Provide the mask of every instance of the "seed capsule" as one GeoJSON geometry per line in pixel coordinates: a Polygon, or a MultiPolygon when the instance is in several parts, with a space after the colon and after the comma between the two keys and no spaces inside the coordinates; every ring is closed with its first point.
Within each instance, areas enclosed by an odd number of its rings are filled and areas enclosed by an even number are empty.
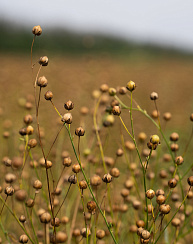
{"type": "Polygon", "coordinates": [[[109,95],[111,96],[115,96],[116,94],[116,89],[114,88],[109,88],[109,95]]]}
{"type": "Polygon", "coordinates": [[[28,241],[28,239],[27,235],[24,234],[20,236],[19,241],[21,243],[27,243],[28,241]]]}
{"type": "Polygon", "coordinates": [[[169,214],[170,210],[171,212],[171,207],[169,205],[163,204],[161,206],[160,204],[159,211],[163,214],[169,214]]]}
{"type": "Polygon", "coordinates": [[[41,29],[40,25],[36,25],[38,26],[34,26],[32,29],[32,33],[37,36],[40,36],[42,33],[42,27],[41,29]]]}
{"type": "Polygon", "coordinates": [[[63,165],[66,167],[69,167],[72,163],[72,161],[70,157],[64,157],[63,161],[63,165]]]}
{"type": "Polygon", "coordinates": [[[171,178],[168,182],[168,186],[171,188],[175,188],[177,184],[177,181],[174,177],[172,180],[171,178]]]}
{"type": "Polygon", "coordinates": [[[149,189],[148,191],[147,189],[146,196],[148,199],[152,199],[155,195],[155,192],[151,189],[149,189]]]}
{"type": "Polygon", "coordinates": [[[71,124],[72,122],[72,117],[71,113],[68,113],[64,114],[61,120],[63,122],[68,123],[66,124],[71,124]]]}
{"type": "Polygon", "coordinates": [[[136,87],[135,82],[131,81],[130,80],[127,84],[126,88],[131,92],[136,89],[136,87]]]}
{"type": "Polygon", "coordinates": [[[101,92],[107,92],[109,88],[107,84],[102,84],[100,87],[101,92]]]}
{"type": "Polygon", "coordinates": [[[72,171],[77,174],[78,173],[79,173],[81,169],[79,164],[77,163],[78,164],[74,164],[72,167],[72,171]]]}
{"type": "Polygon", "coordinates": [[[68,101],[64,104],[64,108],[67,110],[72,110],[74,107],[74,103],[73,102],[69,100],[70,101],[68,101]]]}
{"type": "Polygon", "coordinates": [[[121,113],[121,108],[119,106],[115,106],[112,108],[112,112],[114,115],[118,115],[118,117],[121,113]]]}
{"type": "Polygon", "coordinates": [[[102,182],[109,183],[113,180],[111,179],[113,179],[111,175],[108,173],[109,174],[105,174],[102,179],[104,181],[102,182]]]}
{"type": "Polygon", "coordinates": [[[33,188],[35,188],[37,190],[42,188],[42,182],[39,180],[35,180],[33,184],[33,188]]]}
{"type": "Polygon", "coordinates": [[[159,136],[157,135],[152,135],[150,139],[150,142],[154,144],[159,144],[160,142],[159,136]]]}
{"type": "Polygon", "coordinates": [[[84,228],[81,230],[81,234],[85,239],[86,237],[91,235],[91,232],[89,228],[84,228]]]}
{"type": "Polygon", "coordinates": [[[187,180],[188,184],[191,186],[193,186],[193,176],[190,176],[187,180]]]}
{"type": "Polygon", "coordinates": [[[177,165],[181,165],[184,161],[183,157],[182,156],[178,156],[175,158],[175,162],[177,165]]]}
{"type": "Polygon", "coordinates": [[[85,180],[81,180],[79,183],[80,190],[81,189],[83,190],[87,188],[87,184],[85,180]]]}
{"type": "Polygon", "coordinates": [[[41,76],[43,77],[39,77],[37,81],[37,85],[43,88],[44,86],[45,88],[48,84],[48,82],[45,76],[41,76]]]}
{"type": "Polygon", "coordinates": [[[48,64],[48,57],[46,56],[42,56],[41,58],[40,56],[39,63],[39,64],[43,66],[47,66],[48,64]]]}
{"type": "Polygon", "coordinates": [[[150,99],[153,100],[157,100],[158,98],[158,94],[156,92],[152,92],[150,95],[150,99]]]}
{"type": "Polygon", "coordinates": [[[51,91],[47,91],[44,96],[45,99],[47,100],[51,100],[53,97],[53,93],[51,91]]]}
{"type": "Polygon", "coordinates": [[[105,231],[103,230],[97,230],[96,235],[97,238],[99,239],[103,239],[105,236],[105,231]]]}
{"type": "Polygon", "coordinates": [[[50,222],[51,220],[51,216],[48,212],[44,212],[44,213],[40,215],[40,220],[41,222],[46,224],[50,222]]]}
{"type": "Polygon", "coordinates": [[[14,193],[14,188],[11,186],[7,186],[4,191],[4,193],[8,196],[12,196],[14,193]]]}
{"type": "Polygon", "coordinates": [[[93,201],[89,201],[87,204],[87,208],[89,212],[89,213],[94,214],[96,210],[96,203],[93,201]]]}
{"type": "Polygon", "coordinates": [[[32,148],[36,147],[37,143],[37,140],[35,139],[30,139],[28,143],[28,145],[31,149],[32,148]]]}
{"type": "Polygon", "coordinates": [[[85,132],[85,131],[82,127],[78,127],[77,129],[76,127],[75,133],[76,135],[80,137],[80,136],[84,136],[85,132]]]}
{"type": "Polygon", "coordinates": [[[68,179],[68,182],[72,184],[76,184],[77,183],[77,179],[75,175],[71,175],[68,179]]]}

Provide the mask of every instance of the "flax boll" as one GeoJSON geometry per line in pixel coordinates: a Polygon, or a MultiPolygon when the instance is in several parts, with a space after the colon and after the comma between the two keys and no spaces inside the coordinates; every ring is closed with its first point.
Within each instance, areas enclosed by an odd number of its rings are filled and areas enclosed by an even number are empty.
{"type": "Polygon", "coordinates": [[[63,122],[67,124],[71,124],[72,122],[72,117],[71,113],[67,113],[65,114],[64,114],[61,120],[63,122]]]}
{"type": "Polygon", "coordinates": [[[152,135],[150,138],[150,142],[154,144],[159,144],[160,142],[159,136],[157,135],[152,135]]]}
{"type": "Polygon", "coordinates": [[[86,237],[91,235],[91,232],[89,228],[84,228],[81,230],[81,234],[85,239],[86,237]]]}
{"type": "Polygon", "coordinates": [[[69,111],[70,109],[71,111],[74,107],[74,103],[73,102],[69,100],[70,101],[68,101],[64,104],[64,108],[69,111]]]}
{"type": "Polygon", "coordinates": [[[116,89],[114,88],[109,88],[109,95],[111,96],[115,96],[116,94],[116,89]]]}
{"type": "Polygon", "coordinates": [[[121,113],[121,108],[118,106],[114,106],[112,109],[112,113],[115,115],[119,116],[121,113]]]}
{"type": "Polygon", "coordinates": [[[64,157],[63,161],[63,165],[66,167],[69,167],[72,163],[72,161],[70,157],[64,157]]]}
{"type": "Polygon", "coordinates": [[[99,239],[103,239],[105,236],[105,231],[103,230],[97,230],[96,235],[97,238],[99,239]]]}
{"type": "Polygon", "coordinates": [[[36,36],[40,36],[42,33],[42,29],[40,25],[36,25],[38,26],[34,26],[32,29],[32,33],[36,36]]]}
{"type": "Polygon", "coordinates": [[[77,129],[76,127],[75,133],[76,135],[80,137],[80,136],[84,136],[85,132],[85,131],[82,127],[78,127],[77,129]]]}
{"type": "Polygon", "coordinates": [[[38,190],[42,188],[42,182],[39,180],[35,180],[33,184],[33,189],[34,187],[37,191],[38,190]]]}
{"type": "Polygon", "coordinates": [[[181,165],[184,161],[183,157],[182,156],[178,156],[175,158],[175,162],[177,165],[181,165]]]}
{"type": "Polygon", "coordinates": [[[44,212],[44,213],[40,215],[40,220],[41,222],[46,224],[50,222],[51,220],[51,216],[48,212],[44,212]]]}
{"type": "Polygon", "coordinates": [[[28,241],[28,239],[27,235],[24,234],[20,236],[19,241],[21,243],[27,243],[28,241]]]}
{"type": "Polygon", "coordinates": [[[118,178],[120,176],[120,172],[118,168],[112,168],[110,171],[111,176],[115,177],[113,178],[118,178]]]}
{"type": "Polygon", "coordinates": [[[37,140],[35,139],[30,139],[28,143],[28,145],[31,149],[32,148],[36,147],[37,143],[37,140]]]}
{"type": "Polygon", "coordinates": [[[31,124],[33,122],[33,118],[32,115],[28,114],[29,115],[25,115],[23,119],[24,123],[27,125],[31,124]]]}
{"type": "Polygon", "coordinates": [[[77,174],[78,173],[79,173],[81,169],[79,164],[77,163],[78,164],[74,164],[72,167],[72,171],[77,174]]]}
{"type": "Polygon", "coordinates": [[[155,195],[155,192],[151,189],[150,189],[146,191],[146,196],[148,199],[152,199],[155,195]]]}
{"type": "Polygon", "coordinates": [[[179,140],[179,134],[175,132],[173,132],[170,136],[170,141],[174,141],[175,142],[179,140]]]}
{"type": "Polygon", "coordinates": [[[51,91],[47,91],[44,96],[45,99],[48,100],[52,100],[53,96],[53,93],[51,91]]]}
{"type": "Polygon", "coordinates": [[[100,87],[100,91],[103,92],[107,92],[109,88],[107,84],[102,84],[100,87]]]}
{"type": "Polygon", "coordinates": [[[79,186],[81,190],[83,190],[87,188],[87,184],[85,180],[81,180],[79,183],[79,186]]]}
{"type": "Polygon", "coordinates": [[[165,214],[170,214],[168,213],[172,210],[171,209],[170,205],[162,204],[161,206],[160,204],[159,210],[162,214],[167,215],[165,214]]]}
{"type": "Polygon", "coordinates": [[[72,184],[76,184],[77,183],[77,179],[75,175],[71,175],[70,177],[69,175],[68,182],[72,184]]]}
{"type": "Polygon", "coordinates": [[[187,180],[187,181],[190,187],[191,186],[192,188],[193,184],[193,176],[190,176],[187,180]]]}
{"type": "Polygon", "coordinates": [[[11,186],[7,186],[4,191],[4,193],[8,196],[12,196],[14,193],[14,188],[11,186]]]}
{"type": "Polygon", "coordinates": [[[46,56],[42,56],[41,58],[40,56],[39,63],[39,64],[43,66],[47,66],[48,64],[48,57],[46,56]]]}
{"type": "Polygon", "coordinates": [[[51,220],[51,225],[57,227],[59,227],[61,222],[59,218],[55,217],[57,218],[55,218],[51,220]]]}
{"type": "Polygon", "coordinates": [[[66,233],[61,231],[58,231],[56,234],[56,243],[62,243],[66,242],[68,238],[66,233]]]}
{"type": "Polygon", "coordinates": [[[126,86],[127,89],[131,92],[135,90],[136,89],[136,85],[135,82],[131,81],[129,81],[126,86]]]}
{"type": "Polygon", "coordinates": [[[41,76],[43,77],[39,77],[37,81],[37,85],[42,88],[47,86],[48,84],[48,82],[45,76],[41,76]]]}
{"type": "Polygon", "coordinates": [[[150,99],[153,100],[157,100],[158,98],[158,94],[156,92],[152,92],[150,95],[150,99]]]}
{"type": "Polygon", "coordinates": [[[87,204],[87,208],[89,212],[89,213],[94,214],[96,210],[96,203],[93,201],[89,201],[87,204]]]}
{"type": "Polygon", "coordinates": [[[111,175],[108,173],[109,174],[105,174],[102,179],[104,181],[102,182],[109,183],[113,180],[111,179],[113,179],[111,175]]]}
{"type": "Polygon", "coordinates": [[[99,186],[102,182],[101,177],[97,175],[95,175],[91,178],[90,183],[92,186],[99,186]]]}
{"type": "Polygon", "coordinates": [[[169,121],[170,120],[172,116],[170,112],[167,112],[163,114],[163,117],[165,121],[169,121]]]}

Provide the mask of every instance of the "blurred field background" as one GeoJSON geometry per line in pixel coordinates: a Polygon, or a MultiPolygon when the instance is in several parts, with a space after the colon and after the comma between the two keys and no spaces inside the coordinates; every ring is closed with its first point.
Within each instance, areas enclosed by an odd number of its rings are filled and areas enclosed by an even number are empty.
{"type": "MultiPolygon", "coordinates": [[[[150,113],[154,108],[149,96],[152,91],[156,91],[159,95],[158,106],[160,110],[161,114],[168,111],[172,113],[172,120],[169,124],[174,125],[182,131],[186,131],[189,124],[189,116],[193,109],[193,99],[192,95],[193,85],[192,79],[193,75],[193,57],[192,53],[156,46],[143,45],[107,36],[78,34],[60,29],[56,30],[51,29],[47,31],[43,31],[42,37],[37,37],[35,43],[33,51],[33,63],[37,62],[40,56],[47,55],[49,58],[49,66],[42,69],[41,74],[46,76],[49,83],[49,88],[54,92],[54,100],[60,111],[63,111],[63,104],[69,99],[73,100],[78,112],[81,106],[91,106],[90,101],[93,89],[98,89],[101,84],[106,83],[111,87],[116,87],[125,86],[129,80],[134,80],[137,85],[137,89],[135,93],[136,101],[145,109],[150,113]]],[[[0,45],[0,71],[1,75],[0,82],[1,95],[0,100],[5,118],[9,118],[13,120],[17,129],[20,118],[21,107],[19,105],[21,98],[26,99],[29,93],[33,95],[33,80],[37,71],[37,65],[35,65],[33,75],[31,68],[30,48],[33,37],[31,29],[27,29],[21,26],[6,24],[2,22],[0,45]]],[[[47,112],[47,106],[45,100],[45,112],[47,112]]],[[[51,109],[48,114],[52,114],[51,109]]]]}

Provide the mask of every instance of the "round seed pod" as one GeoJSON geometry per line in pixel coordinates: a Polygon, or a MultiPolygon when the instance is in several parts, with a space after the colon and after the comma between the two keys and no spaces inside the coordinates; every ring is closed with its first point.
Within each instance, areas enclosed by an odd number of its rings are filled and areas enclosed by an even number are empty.
{"type": "Polygon", "coordinates": [[[109,88],[107,84],[102,84],[100,87],[100,91],[103,92],[107,92],[109,88]]]}
{"type": "Polygon", "coordinates": [[[32,208],[34,206],[35,202],[33,199],[29,198],[26,202],[26,206],[30,208],[32,208]]]}
{"type": "Polygon", "coordinates": [[[162,195],[166,195],[165,194],[164,190],[160,189],[159,188],[156,192],[156,196],[162,195]]]}
{"type": "Polygon", "coordinates": [[[191,114],[190,117],[190,121],[193,121],[193,114],[191,114]]]}
{"type": "Polygon", "coordinates": [[[63,216],[61,219],[61,223],[65,225],[68,223],[69,223],[69,218],[67,216],[63,216]]]}
{"type": "Polygon", "coordinates": [[[46,87],[48,84],[48,82],[45,76],[41,76],[43,77],[39,77],[37,81],[37,85],[42,88],[46,87]]]}
{"type": "Polygon", "coordinates": [[[109,173],[108,173],[104,175],[102,179],[104,181],[102,182],[109,183],[111,182],[113,178],[112,177],[109,173]]]}
{"type": "Polygon", "coordinates": [[[121,195],[124,199],[125,198],[129,195],[130,191],[129,190],[124,188],[124,189],[121,190],[121,195]]]}
{"type": "Polygon", "coordinates": [[[74,103],[73,102],[69,100],[70,101],[68,101],[64,104],[64,108],[69,111],[70,109],[71,111],[74,107],[74,103]]]}
{"type": "Polygon", "coordinates": [[[151,117],[155,119],[159,117],[160,116],[160,112],[156,110],[153,110],[151,114],[151,117]]]}
{"type": "Polygon", "coordinates": [[[126,94],[127,90],[127,88],[125,87],[120,87],[118,90],[119,94],[122,95],[126,94]]]}
{"type": "Polygon", "coordinates": [[[154,144],[159,144],[160,142],[159,136],[157,135],[152,135],[150,138],[150,142],[154,144]]]}
{"type": "Polygon", "coordinates": [[[156,92],[152,92],[150,95],[150,99],[153,100],[157,100],[158,98],[158,94],[156,92]]]}
{"type": "Polygon", "coordinates": [[[79,164],[77,163],[78,164],[74,164],[72,167],[72,171],[77,174],[78,173],[79,173],[81,169],[79,164]]]}
{"type": "Polygon", "coordinates": [[[146,231],[148,230],[143,230],[141,233],[141,239],[142,237],[145,241],[146,240],[150,238],[150,232],[146,231]]]}
{"type": "Polygon", "coordinates": [[[55,217],[57,218],[52,219],[51,221],[51,225],[57,227],[61,226],[60,225],[60,221],[61,222],[59,218],[55,217]]]}
{"type": "Polygon", "coordinates": [[[125,143],[126,150],[127,148],[130,152],[131,151],[135,150],[135,144],[133,142],[127,141],[125,143]]]}
{"type": "Polygon", "coordinates": [[[28,114],[29,115],[25,115],[23,119],[24,123],[27,125],[31,124],[33,122],[33,118],[32,115],[28,114]]]}
{"type": "Polygon", "coordinates": [[[51,91],[47,91],[44,95],[44,98],[47,100],[51,100],[53,97],[53,93],[51,91]]]}
{"type": "Polygon", "coordinates": [[[81,107],[80,111],[81,115],[85,116],[86,115],[89,113],[89,109],[86,107],[81,107]]]}
{"type": "Polygon", "coordinates": [[[143,132],[141,132],[138,134],[138,138],[141,143],[142,143],[147,139],[147,135],[143,132]]]}
{"type": "Polygon", "coordinates": [[[50,222],[51,220],[51,215],[47,212],[45,212],[40,215],[40,220],[41,222],[46,224],[50,222]]]}
{"type": "Polygon", "coordinates": [[[122,148],[119,148],[116,152],[117,157],[121,157],[122,156],[124,152],[122,148]]]}
{"type": "Polygon", "coordinates": [[[115,115],[119,116],[121,113],[121,108],[118,106],[114,106],[112,109],[112,113],[115,115]]]}
{"type": "Polygon", "coordinates": [[[148,172],[147,177],[150,181],[151,180],[155,178],[155,173],[153,172],[148,172]]]}
{"type": "Polygon", "coordinates": [[[137,200],[134,200],[132,203],[133,207],[135,210],[139,210],[141,206],[141,202],[137,200]]]}
{"type": "Polygon", "coordinates": [[[118,168],[112,168],[110,171],[111,176],[115,177],[113,178],[118,178],[120,176],[120,172],[118,168]]]}
{"type": "Polygon", "coordinates": [[[39,63],[39,64],[43,66],[47,66],[48,64],[48,57],[46,56],[42,56],[41,58],[40,56],[39,63]]]}
{"type": "Polygon", "coordinates": [[[105,236],[105,231],[100,229],[101,230],[97,230],[96,235],[97,238],[99,239],[103,239],[105,236]]]}
{"type": "Polygon", "coordinates": [[[150,150],[156,150],[157,146],[158,146],[158,144],[154,144],[150,142],[149,143],[148,141],[147,146],[150,150]]]}
{"type": "Polygon", "coordinates": [[[19,189],[21,190],[18,190],[15,192],[15,196],[16,200],[21,202],[25,201],[27,197],[27,192],[23,189],[19,189]]]}
{"type": "Polygon", "coordinates": [[[170,136],[170,141],[171,141],[175,142],[179,140],[179,134],[175,132],[173,132],[170,136]]]}
{"type": "Polygon", "coordinates": [[[187,179],[187,183],[188,181],[189,186],[193,186],[193,176],[191,176],[187,179]]]}
{"type": "Polygon", "coordinates": [[[127,89],[131,92],[135,90],[136,89],[136,85],[135,82],[131,81],[129,81],[126,86],[127,89]]]}
{"type": "Polygon", "coordinates": [[[32,148],[36,147],[37,143],[37,140],[35,139],[30,139],[28,143],[28,145],[31,149],[32,148]]]}
{"type": "Polygon", "coordinates": [[[30,102],[26,102],[25,107],[27,110],[31,110],[33,107],[32,103],[30,102]]]}
{"type": "Polygon", "coordinates": [[[119,106],[119,101],[115,99],[114,98],[111,102],[111,104],[110,104],[112,108],[115,106],[119,106]]]}
{"type": "Polygon", "coordinates": [[[171,223],[174,227],[179,227],[181,223],[181,220],[178,218],[174,218],[171,223]]]}
{"type": "Polygon", "coordinates": [[[71,113],[67,113],[65,114],[64,114],[61,120],[61,121],[65,123],[70,124],[72,123],[72,117],[71,113]]]}
{"type": "Polygon", "coordinates": [[[37,191],[38,190],[42,188],[42,182],[39,180],[35,180],[33,184],[33,189],[34,187],[37,191]]]}
{"type": "Polygon", "coordinates": [[[127,189],[131,189],[133,187],[134,183],[132,180],[128,179],[127,181],[126,179],[125,186],[127,189]]]}
{"type": "Polygon", "coordinates": [[[94,214],[96,210],[96,203],[93,201],[89,201],[87,204],[87,208],[89,213],[94,214]]]}
{"type": "Polygon", "coordinates": [[[160,205],[164,204],[166,199],[164,195],[158,195],[156,198],[156,202],[160,205]]]}
{"type": "Polygon", "coordinates": [[[64,157],[63,161],[63,165],[66,167],[69,167],[72,163],[72,161],[70,157],[64,157]]]}
{"type": "Polygon", "coordinates": [[[76,228],[77,229],[74,229],[72,234],[74,237],[78,237],[82,234],[81,233],[80,229],[76,228]]]}
{"type": "Polygon", "coordinates": [[[141,236],[141,234],[144,229],[143,227],[139,227],[137,230],[137,235],[140,236],[141,236]]]}
{"type": "Polygon", "coordinates": [[[179,194],[173,192],[171,196],[172,201],[174,202],[179,201],[180,197],[179,198],[179,194]]]}
{"type": "Polygon", "coordinates": [[[68,238],[66,233],[61,231],[58,231],[56,234],[56,243],[62,243],[66,242],[68,238]]]}
{"type": "Polygon", "coordinates": [[[130,232],[132,233],[136,233],[138,228],[137,227],[136,225],[131,225],[129,229],[130,232]]]}
{"type": "Polygon", "coordinates": [[[14,169],[18,169],[19,168],[23,165],[23,161],[21,157],[13,157],[12,162],[12,166],[14,169]]]}
{"type": "Polygon", "coordinates": [[[26,221],[26,217],[23,215],[22,214],[19,218],[19,220],[22,224],[23,223],[26,221]]]}
{"type": "Polygon", "coordinates": [[[19,134],[22,136],[28,135],[27,134],[27,129],[26,128],[22,128],[19,130],[19,134]]]}
{"type": "Polygon", "coordinates": [[[123,213],[127,212],[128,210],[128,205],[126,204],[121,204],[119,207],[119,211],[123,213]]]}
{"type": "Polygon", "coordinates": [[[9,138],[10,134],[8,131],[5,131],[3,134],[4,139],[5,138],[9,138]]]}
{"type": "Polygon", "coordinates": [[[5,175],[5,182],[7,183],[11,183],[15,181],[16,179],[16,175],[11,173],[9,173],[5,175]]]}
{"type": "Polygon", "coordinates": [[[151,189],[150,189],[146,191],[146,196],[148,199],[152,199],[155,195],[155,192],[151,189]]]}
{"type": "Polygon", "coordinates": [[[163,161],[165,162],[169,162],[173,159],[172,158],[170,154],[164,154],[163,157],[163,161]]]}
{"type": "Polygon", "coordinates": [[[164,179],[167,178],[168,174],[166,170],[162,169],[164,170],[161,170],[159,174],[160,178],[164,179]]]}
{"type": "Polygon", "coordinates": [[[7,186],[4,191],[4,193],[8,196],[12,196],[14,193],[14,188],[11,186],[7,186]]]}
{"type": "Polygon", "coordinates": [[[183,157],[182,156],[178,156],[175,158],[175,162],[177,165],[181,165],[184,161],[183,157]]]}
{"type": "Polygon", "coordinates": [[[27,135],[32,135],[34,131],[34,129],[30,124],[28,127],[27,125],[26,131],[27,135]]]}
{"type": "Polygon", "coordinates": [[[163,117],[165,121],[169,121],[170,120],[172,116],[170,112],[165,112],[163,115],[163,117]]]}
{"type": "Polygon", "coordinates": [[[75,175],[71,175],[70,177],[69,175],[68,182],[72,184],[76,184],[77,183],[77,179],[75,175]]]}
{"type": "Polygon", "coordinates": [[[177,184],[177,181],[174,177],[172,180],[171,178],[168,182],[168,186],[171,188],[175,188],[177,184]]]}
{"type": "Polygon", "coordinates": [[[139,229],[140,227],[144,228],[145,226],[145,222],[142,220],[138,220],[136,221],[136,225],[139,229]]]}
{"type": "Polygon", "coordinates": [[[34,26],[32,29],[32,33],[36,36],[40,36],[42,33],[42,27],[41,29],[40,25],[36,25],[38,26],[34,26]]]}
{"type": "Polygon", "coordinates": [[[192,199],[193,197],[193,192],[192,191],[188,191],[187,196],[188,199],[192,199]]]}
{"type": "Polygon", "coordinates": [[[85,239],[86,237],[91,235],[91,232],[89,228],[84,228],[81,230],[81,234],[85,239]]]}
{"type": "Polygon", "coordinates": [[[97,175],[94,175],[90,180],[90,184],[93,186],[99,186],[102,182],[101,177],[97,175]]]}
{"type": "Polygon", "coordinates": [[[179,150],[179,145],[175,143],[172,143],[170,146],[171,150],[174,152],[175,152],[179,150]]]}
{"type": "Polygon", "coordinates": [[[87,184],[85,180],[81,180],[79,183],[80,190],[81,189],[83,190],[87,188],[87,184]]]}
{"type": "Polygon", "coordinates": [[[111,157],[109,157],[105,156],[104,159],[106,165],[109,166],[113,166],[115,162],[113,158],[111,157]]]}
{"type": "Polygon", "coordinates": [[[83,136],[84,136],[85,132],[85,131],[82,127],[78,127],[77,129],[76,127],[75,134],[75,135],[80,136],[78,137],[83,136]]]}
{"type": "Polygon", "coordinates": [[[12,163],[11,159],[9,157],[5,156],[4,158],[3,156],[2,163],[3,163],[6,165],[4,166],[11,167],[12,163]]]}
{"type": "Polygon", "coordinates": [[[161,206],[160,204],[159,210],[162,214],[167,215],[165,214],[170,214],[168,213],[172,210],[171,209],[170,205],[162,204],[161,206]]]}
{"type": "Polygon", "coordinates": [[[22,243],[27,243],[28,242],[28,238],[27,235],[24,234],[19,237],[19,242],[22,243]]]}
{"type": "Polygon", "coordinates": [[[116,94],[116,89],[114,88],[109,88],[109,95],[111,96],[115,96],[116,94]]]}
{"type": "Polygon", "coordinates": [[[144,240],[146,239],[140,238],[140,243],[143,244],[148,244],[150,240],[151,239],[144,240]]]}

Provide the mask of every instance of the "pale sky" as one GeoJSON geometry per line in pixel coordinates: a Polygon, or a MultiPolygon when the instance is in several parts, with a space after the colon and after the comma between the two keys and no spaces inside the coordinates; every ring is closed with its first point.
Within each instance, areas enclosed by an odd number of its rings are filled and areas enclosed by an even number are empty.
{"type": "Polygon", "coordinates": [[[87,32],[91,31],[96,32],[111,34],[114,36],[120,36],[126,38],[150,43],[154,42],[173,47],[179,47],[185,49],[189,49],[193,51],[193,0],[135,0],[131,1],[127,0],[46,0],[35,0],[31,1],[25,0],[0,0],[0,18],[6,20],[5,19],[25,25],[31,28],[35,25],[41,25],[43,29],[55,26],[67,28],[71,30],[75,30],[87,32]]]}

